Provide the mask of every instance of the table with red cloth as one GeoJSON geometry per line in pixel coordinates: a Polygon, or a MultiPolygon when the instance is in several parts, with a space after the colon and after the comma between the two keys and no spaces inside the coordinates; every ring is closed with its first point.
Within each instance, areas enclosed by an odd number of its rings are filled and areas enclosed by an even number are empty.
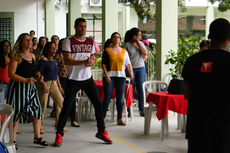
{"type": "MultiPolygon", "coordinates": [[[[162,120],[163,119],[167,116],[168,116],[168,111],[170,110],[179,114],[186,115],[187,115],[187,110],[188,102],[185,98],[184,100],[184,95],[170,94],[167,93],[169,92],[153,92],[149,94],[147,98],[147,102],[151,102],[157,105],[157,116],[158,120],[162,120]]],[[[185,124],[183,121],[181,129],[183,131],[185,131],[185,124]]]]}
{"type": "MultiPolygon", "coordinates": [[[[129,89],[126,99],[126,105],[128,109],[132,104],[133,100],[133,88],[131,84],[129,85],[129,89]]],[[[97,85],[98,89],[101,99],[102,103],[103,102],[104,96],[104,91],[103,84],[101,80],[95,80],[95,84],[97,85]]],[[[112,99],[116,98],[115,97],[115,89],[113,90],[112,99]]],[[[126,93],[128,85],[127,83],[126,85],[125,89],[125,93],[126,93]]]]}

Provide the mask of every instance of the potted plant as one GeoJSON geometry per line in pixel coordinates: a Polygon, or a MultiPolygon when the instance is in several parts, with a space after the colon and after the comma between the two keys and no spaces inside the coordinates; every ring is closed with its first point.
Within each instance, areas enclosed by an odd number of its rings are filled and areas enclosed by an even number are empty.
{"type": "Polygon", "coordinates": [[[199,50],[199,45],[200,43],[203,39],[203,37],[198,37],[192,36],[188,38],[178,39],[178,48],[177,52],[172,50],[168,51],[168,53],[170,54],[166,55],[166,59],[165,63],[166,65],[170,65],[170,69],[169,69],[172,74],[172,77],[175,78],[180,78],[178,77],[182,74],[183,66],[189,57],[194,54],[198,52],[199,50]]]}

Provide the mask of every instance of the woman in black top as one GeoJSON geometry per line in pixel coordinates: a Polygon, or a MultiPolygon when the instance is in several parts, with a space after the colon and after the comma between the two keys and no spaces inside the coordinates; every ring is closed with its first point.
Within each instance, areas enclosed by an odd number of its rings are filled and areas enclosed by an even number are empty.
{"type": "MultiPolygon", "coordinates": [[[[14,111],[13,121],[14,125],[13,132],[13,139],[17,150],[16,137],[16,133],[20,122],[25,123],[29,123],[33,121],[34,133],[34,143],[40,144],[46,146],[49,144],[40,137],[40,130],[42,114],[42,110],[37,93],[37,90],[35,84],[36,80],[33,77],[37,74],[37,69],[35,63],[35,56],[32,52],[32,41],[30,35],[26,33],[22,33],[18,38],[14,47],[12,51],[12,58],[9,65],[9,69],[8,74],[11,79],[8,89],[7,98],[7,103],[13,107],[14,111]]],[[[39,73],[38,75],[39,81],[43,82],[43,78],[39,73]]]]}

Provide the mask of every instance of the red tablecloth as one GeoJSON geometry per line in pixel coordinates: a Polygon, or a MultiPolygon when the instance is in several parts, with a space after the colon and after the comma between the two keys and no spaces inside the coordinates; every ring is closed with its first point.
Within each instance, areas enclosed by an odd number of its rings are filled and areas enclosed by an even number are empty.
{"type": "Polygon", "coordinates": [[[187,110],[188,102],[185,98],[184,100],[184,95],[168,94],[168,92],[154,92],[150,93],[147,99],[147,102],[152,102],[157,105],[157,117],[159,121],[168,115],[168,110],[170,110],[176,112],[180,114],[184,114],[185,115],[187,114],[187,110]]]}
{"type": "MultiPolygon", "coordinates": [[[[126,105],[128,109],[132,104],[133,100],[133,88],[131,84],[130,83],[128,94],[126,98],[126,105]]],[[[97,84],[98,89],[101,99],[102,103],[103,102],[104,94],[103,84],[102,81],[95,81],[96,86],[97,84]]],[[[113,90],[112,99],[116,98],[115,97],[115,89],[113,90]]],[[[128,84],[126,84],[125,91],[126,94],[126,91],[128,84]]]]}

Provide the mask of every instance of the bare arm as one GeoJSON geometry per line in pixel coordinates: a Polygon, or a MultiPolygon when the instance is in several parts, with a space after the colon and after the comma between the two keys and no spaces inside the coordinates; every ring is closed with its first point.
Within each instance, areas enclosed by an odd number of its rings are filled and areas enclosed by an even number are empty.
{"type": "Polygon", "coordinates": [[[188,100],[190,96],[190,92],[188,82],[184,81],[183,81],[183,86],[184,98],[188,100]]]}
{"type": "Polygon", "coordinates": [[[147,53],[146,55],[142,55],[144,63],[147,59],[148,57],[147,53]]]}
{"type": "Polygon", "coordinates": [[[132,66],[133,65],[129,64],[125,67],[127,67],[128,73],[130,74],[130,78],[132,81],[134,77],[133,73],[132,66]]]}
{"type": "Polygon", "coordinates": [[[60,81],[58,76],[57,79],[57,83],[59,90],[61,94],[64,94],[64,92],[61,86],[60,81]]]}
{"type": "Polygon", "coordinates": [[[102,69],[105,75],[106,82],[110,84],[111,82],[111,80],[106,69],[106,65],[104,64],[102,64],[102,69]]]}
{"type": "Polygon", "coordinates": [[[84,65],[86,65],[88,67],[90,67],[94,65],[95,63],[95,55],[91,55],[89,59],[88,57],[88,63],[84,65]]]}
{"type": "Polygon", "coordinates": [[[16,74],[16,70],[19,63],[18,59],[17,61],[16,58],[17,57],[13,57],[10,62],[9,64],[8,75],[12,80],[19,82],[24,82],[29,84],[33,84],[37,81],[35,79],[31,78],[25,78],[20,76],[16,74]]]}
{"type": "Polygon", "coordinates": [[[78,60],[80,61],[72,59],[71,57],[71,53],[67,52],[63,52],[63,54],[66,66],[67,65],[80,65],[85,64],[86,66],[91,65],[93,65],[95,63],[94,56],[94,55],[85,60],[78,60]]]}
{"type": "Polygon", "coordinates": [[[147,49],[146,51],[145,47],[142,46],[139,40],[135,35],[134,38],[134,39],[138,46],[140,50],[141,54],[146,55],[147,55],[147,49]]]}

